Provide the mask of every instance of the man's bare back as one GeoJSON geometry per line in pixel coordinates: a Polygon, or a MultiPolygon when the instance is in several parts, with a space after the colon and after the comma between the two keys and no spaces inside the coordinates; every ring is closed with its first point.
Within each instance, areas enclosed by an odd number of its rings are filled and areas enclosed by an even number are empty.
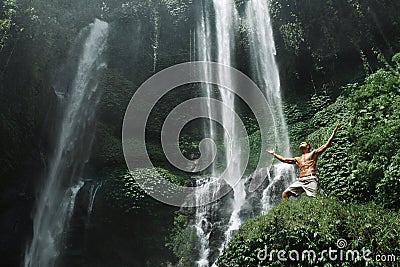
{"type": "MultiPolygon", "coordinates": [[[[337,124],[326,144],[310,152],[310,145],[306,142],[302,142],[299,147],[302,153],[301,156],[292,158],[286,158],[280,155],[276,154],[274,150],[267,149],[266,151],[274,156],[279,160],[285,163],[291,164],[295,164],[299,167],[300,173],[300,180],[305,179],[305,177],[315,177],[315,172],[317,160],[318,158],[331,144],[339,126],[337,124]]],[[[316,192],[313,192],[312,188],[308,188],[300,183],[296,182],[282,193],[283,200],[294,194],[296,195],[299,191],[297,187],[302,187],[303,191],[310,195],[314,196],[316,192]],[[312,192],[308,192],[307,189],[311,189],[312,192]]],[[[316,189],[318,186],[316,184],[316,189]]]]}

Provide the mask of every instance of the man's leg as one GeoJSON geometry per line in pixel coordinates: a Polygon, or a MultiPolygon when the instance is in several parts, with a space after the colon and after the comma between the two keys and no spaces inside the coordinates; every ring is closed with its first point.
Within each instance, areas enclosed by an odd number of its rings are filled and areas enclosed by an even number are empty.
{"type": "Polygon", "coordinates": [[[293,195],[293,194],[290,190],[286,189],[287,190],[283,191],[282,195],[282,199],[285,200],[289,198],[289,197],[293,195]]]}
{"type": "Polygon", "coordinates": [[[302,184],[300,181],[296,181],[292,184],[286,189],[284,191],[282,194],[282,199],[284,200],[288,199],[291,196],[297,196],[301,195],[304,191],[303,186],[302,188],[302,184]]]}

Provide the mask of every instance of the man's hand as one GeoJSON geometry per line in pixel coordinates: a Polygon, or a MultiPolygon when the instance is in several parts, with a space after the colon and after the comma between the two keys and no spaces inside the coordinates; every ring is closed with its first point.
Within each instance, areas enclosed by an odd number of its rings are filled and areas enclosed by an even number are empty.
{"type": "Polygon", "coordinates": [[[266,153],[267,152],[273,155],[275,152],[274,150],[270,149],[266,149],[266,153]]]}
{"type": "Polygon", "coordinates": [[[319,148],[314,151],[319,155],[323,153],[331,144],[338,128],[339,128],[339,124],[336,124],[336,125],[331,135],[326,144],[323,145],[319,148]]]}

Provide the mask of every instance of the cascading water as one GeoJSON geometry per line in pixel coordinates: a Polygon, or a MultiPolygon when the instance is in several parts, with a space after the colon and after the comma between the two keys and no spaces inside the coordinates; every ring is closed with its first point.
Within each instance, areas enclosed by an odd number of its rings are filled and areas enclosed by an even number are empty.
{"type": "Polygon", "coordinates": [[[39,194],[33,219],[33,238],[26,251],[24,266],[42,267],[55,266],[59,255],[64,238],[74,207],[75,198],[79,190],[83,185],[80,175],[89,156],[94,135],[93,127],[96,107],[99,101],[101,93],[97,88],[99,76],[106,65],[104,60],[103,53],[106,47],[108,35],[108,23],[96,19],[94,22],[80,32],[79,37],[87,36],[81,50],[76,73],[69,90],[63,96],[60,105],[61,117],[58,135],[55,145],[53,157],[50,163],[47,177],[39,194]]]}
{"type": "MultiPolygon", "coordinates": [[[[201,15],[201,19],[196,31],[198,50],[198,59],[202,61],[209,61],[214,60],[225,65],[231,66],[233,64],[234,38],[234,24],[237,18],[237,12],[234,4],[232,0],[213,0],[212,3],[202,2],[201,15]],[[210,17],[212,11],[215,15],[215,32],[211,32],[210,17]],[[215,46],[211,40],[215,34],[215,46]]],[[[232,231],[237,230],[241,223],[239,215],[240,210],[245,200],[246,192],[245,194],[244,181],[240,178],[241,157],[237,126],[234,122],[234,114],[225,108],[222,114],[222,123],[225,128],[223,136],[224,146],[224,161],[222,165],[226,165],[226,178],[225,182],[233,189],[233,198],[231,202],[232,210],[229,221],[224,234],[224,241],[218,249],[221,251],[226,243],[230,240],[232,231]]],[[[200,205],[209,199],[209,195],[215,194],[219,188],[218,186],[201,188],[197,192],[197,199],[200,201],[196,204],[201,206],[196,209],[195,226],[199,241],[199,252],[200,258],[197,262],[198,266],[209,266],[209,238],[212,227],[208,217],[216,205],[200,205]]],[[[209,84],[204,84],[203,90],[208,98],[220,97],[221,101],[228,107],[235,107],[235,94],[224,88],[218,88],[219,95],[215,96],[213,92],[213,86],[209,84]]],[[[226,83],[232,79],[229,73],[221,72],[214,74],[205,69],[203,70],[206,75],[217,75],[218,80],[222,83],[226,83]]],[[[205,134],[215,141],[218,136],[217,129],[210,120],[210,124],[205,129],[205,134]]],[[[221,171],[216,169],[215,164],[211,165],[211,177],[219,177],[221,171]]],[[[210,103],[205,107],[210,115],[216,112],[210,103]]],[[[202,182],[198,181],[197,186],[201,186],[202,182]]]]}
{"type": "Polygon", "coordinates": [[[268,6],[266,0],[251,0],[247,3],[246,10],[246,19],[249,28],[250,46],[251,66],[253,70],[255,80],[263,91],[274,114],[275,128],[275,141],[282,154],[286,155],[290,154],[288,132],[283,113],[281,98],[279,73],[275,58],[276,52],[268,6]]]}
{"type": "MultiPolygon", "coordinates": [[[[248,0],[246,7],[246,20],[249,30],[251,64],[255,80],[263,92],[272,110],[275,123],[275,142],[280,154],[287,156],[291,155],[287,128],[284,117],[281,98],[280,81],[279,72],[275,58],[276,52],[268,4],[265,0],[248,0]]],[[[282,163],[277,163],[273,168],[273,178],[267,188],[264,190],[262,200],[264,212],[270,209],[276,202],[275,195],[289,185],[295,177],[294,168],[290,165],[282,163]]]]}
{"type": "MultiPolygon", "coordinates": [[[[241,149],[237,125],[234,122],[234,114],[225,108],[222,113],[222,122],[225,129],[224,134],[224,142],[227,171],[227,177],[226,181],[233,189],[232,211],[225,235],[225,239],[220,249],[222,251],[223,247],[229,242],[232,236],[232,232],[238,229],[241,223],[239,213],[245,201],[246,195],[244,184],[244,179],[242,179],[240,170],[241,164],[241,149]]],[[[215,15],[216,38],[217,62],[230,66],[233,65],[234,39],[234,24],[237,20],[237,12],[233,0],[213,0],[215,15]]],[[[230,107],[235,107],[235,93],[224,88],[219,88],[222,102],[230,107]]],[[[227,73],[221,72],[217,74],[218,80],[225,84],[233,78],[227,73]]]]}
{"type": "MultiPolygon", "coordinates": [[[[196,205],[197,205],[194,226],[198,240],[198,246],[199,258],[196,262],[198,267],[205,267],[209,266],[210,251],[209,244],[212,227],[210,220],[210,216],[216,204],[209,204],[207,205],[210,195],[216,193],[218,188],[210,187],[210,179],[200,178],[196,180],[196,205]]],[[[211,39],[210,24],[207,3],[200,2],[204,5],[201,6],[201,18],[196,30],[197,53],[199,60],[206,61],[211,61],[211,43],[209,43],[211,39]]],[[[210,119],[211,118],[214,111],[210,102],[213,95],[213,86],[210,84],[202,84],[202,88],[209,100],[204,108],[206,109],[210,119]]],[[[209,124],[204,126],[204,135],[216,141],[216,128],[212,121],[209,119],[209,124]]],[[[217,177],[215,163],[210,166],[211,177],[217,177]]],[[[208,69],[201,70],[208,75],[212,75],[208,69]]],[[[210,146],[208,149],[214,154],[214,147],[210,146]]]]}
{"type": "Polygon", "coordinates": [[[205,205],[203,204],[209,202],[219,190],[221,184],[217,182],[211,178],[198,178],[196,185],[198,188],[196,192],[196,205],[198,205],[196,212],[195,224],[194,225],[199,242],[199,260],[195,263],[200,267],[204,267],[209,266],[209,260],[210,252],[209,243],[211,232],[213,225],[212,219],[213,214],[211,210],[218,208],[218,204],[216,203],[205,205]]]}
{"type": "MultiPolygon", "coordinates": [[[[225,181],[233,190],[233,194],[229,195],[231,202],[229,222],[219,218],[213,221],[217,216],[212,215],[222,208],[220,203],[214,203],[207,205],[203,205],[209,196],[217,192],[218,187],[203,187],[198,190],[196,197],[197,205],[195,220],[194,224],[199,242],[199,259],[196,263],[198,267],[215,266],[216,254],[211,253],[214,249],[220,253],[230,240],[234,231],[238,229],[246,215],[241,214],[251,214],[255,216],[267,211],[280,200],[281,191],[294,179],[294,170],[292,166],[279,163],[274,165],[268,170],[257,170],[250,178],[261,175],[269,178],[265,188],[260,195],[255,197],[254,193],[246,194],[249,190],[247,180],[239,176],[241,163],[239,139],[235,135],[237,130],[231,113],[222,113],[222,119],[225,130],[223,137],[224,143],[225,164],[233,163],[227,170],[228,175],[225,181]],[[216,228],[225,222],[224,233],[220,239],[218,247],[210,247],[210,235],[217,232],[216,228]]],[[[273,135],[275,135],[276,146],[282,155],[290,156],[288,133],[283,114],[281,99],[279,74],[275,58],[276,54],[267,0],[249,0],[246,5],[245,19],[249,32],[251,64],[254,79],[262,90],[270,106],[275,124],[273,135]]],[[[215,61],[229,66],[233,65],[234,37],[235,24],[238,16],[233,0],[213,0],[212,2],[202,1],[200,20],[196,29],[196,39],[198,60],[205,61],[215,61]]],[[[205,95],[209,98],[219,98],[226,105],[235,108],[235,101],[234,92],[219,87],[216,94],[213,90],[213,86],[205,83],[202,87],[205,95]]],[[[210,122],[210,126],[205,127],[205,135],[215,140],[218,136],[217,127],[210,122]]],[[[206,69],[202,71],[208,75],[216,75],[220,81],[226,81],[232,78],[226,73],[211,73],[206,69]]],[[[219,173],[214,164],[211,168],[211,177],[218,177],[219,173]]],[[[210,180],[197,180],[197,186],[207,184],[210,180]]],[[[215,113],[210,104],[205,107],[210,115],[215,113]]]]}
{"type": "MultiPolygon", "coordinates": [[[[212,47],[211,38],[210,21],[207,3],[199,2],[202,4],[201,7],[200,23],[198,23],[196,31],[196,38],[198,45],[195,49],[197,48],[197,53],[199,61],[211,61],[212,57],[212,53],[211,48],[212,47]]],[[[205,93],[208,100],[207,102],[207,106],[204,107],[207,111],[209,118],[211,118],[213,113],[216,112],[212,109],[211,100],[213,96],[213,86],[210,84],[202,84],[202,89],[205,93]]],[[[209,124],[204,126],[204,135],[209,136],[212,140],[216,140],[216,128],[211,119],[209,120],[209,124]]],[[[217,177],[216,171],[215,164],[211,164],[211,177],[217,177]]],[[[211,76],[212,74],[208,68],[207,70],[207,65],[204,65],[204,69],[202,70],[206,75],[211,76]]],[[[212,151],[214,147],[210,146],[208,149],[213,153],[217,151],[212,151]]]]}

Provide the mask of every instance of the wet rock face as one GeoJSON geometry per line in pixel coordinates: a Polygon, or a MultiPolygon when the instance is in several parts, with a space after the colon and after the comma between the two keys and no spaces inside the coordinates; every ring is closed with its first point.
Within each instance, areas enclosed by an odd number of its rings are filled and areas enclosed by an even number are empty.
{"type": "Polygon", "coordinates": [[[246,178],[246,187],[247,191],[246,193],[247,197],[247,201],[246,206],[247,206],[242,214],[243,218],[249,218],[254,217],[261,213],[263,207],[261,201],[263,195],[263,191],[270,183],[271,176],[270,172],[270,168],[261,168],[253,172],[250,176],[246,178]]]}
{"type": "Polygon", "coordinates": [[[90,245],[87,242],[88,232],[92,226],[91,223],[91,216],[95,203],[97,194],[102,185],[101,181],[91,180],[87,180],[77,194],[72,218],[67,230],[67,239],[65,242],[63,254],[58,263],[64,266],[78,266],[86,263],[84,259],[85,248],[90,245]]]}
{"type": "Polygon", "coordinates": [[[1,188],[0,195],[0,244],[1,266],[19,266],[21,259],[26,248],[26,243],[28,238],[32,233],[32,226],[31,213],[34,203],[34,196],[31,176],[22,175],[15,178],[3,188],[1,188]]]}

